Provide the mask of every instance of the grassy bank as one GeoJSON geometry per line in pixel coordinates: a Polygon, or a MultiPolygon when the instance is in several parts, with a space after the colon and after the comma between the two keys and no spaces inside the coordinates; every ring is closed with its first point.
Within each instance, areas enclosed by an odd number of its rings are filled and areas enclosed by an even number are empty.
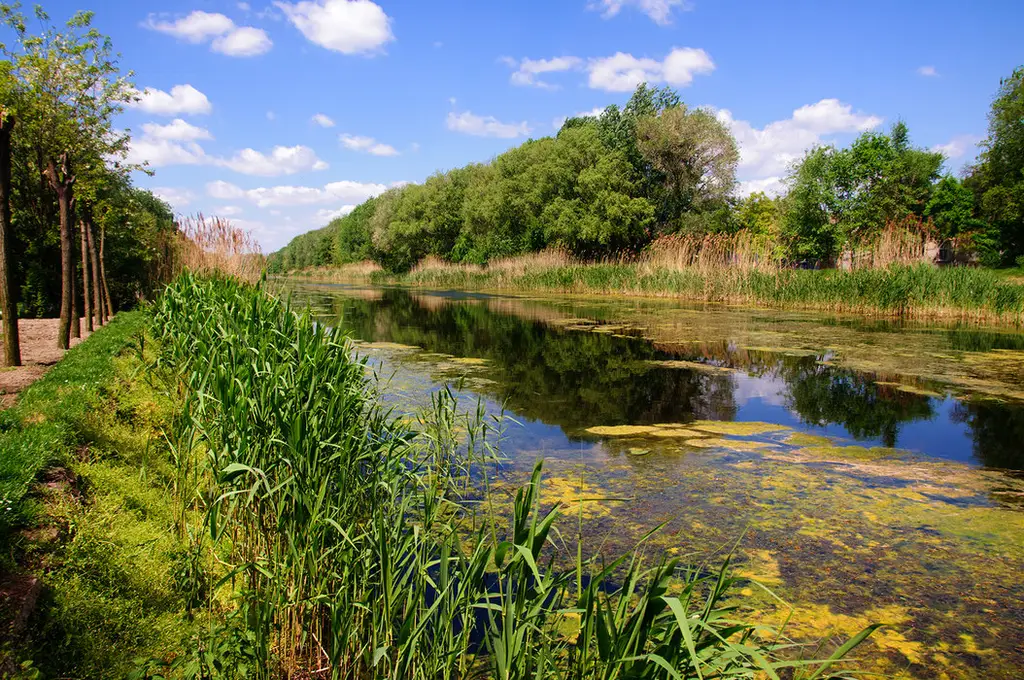
{"type": "Polygon", "coordinates": [[[331,677],[452,678],[758,677],[829,678],[835,662],[870,632],[832,649],[793,647],[782,633],[736,617],[738,589],[727,567],[694,569],[643,550],[589,560],[581,551],[580,523],[539,497],[541,467],[509,507],[490,492],[497,424],[455,410],[453,397],[442,390],[414,425],[391,416],[345,337],[246,284],[186,277],[169,287],[153,311],[148,336],[134,335],[146,325],[144,316],[127,316],[75,350],[85,366],[73,362],[19,406],[19,423],[5,434],[31,442],[34,427],[61,421],[59,457],[29,456],[17,484],[21,499],[42,468],[50,468],[31,495],[34,512],[22,511],[17,562],[43,575],[45,588],[38,612],[14,652],[50,677],[223,678],[331,677]],[[139,340],[117,356],[133,335],[139,340]]]}
{"type": "Polygon", "coordinates": [[[1024,322],[1024,286],[1020,280],[995,270],[965,267],[935,267],[924,265],[892,265],[882,268],[864,268],[851,271],[783,269],[770,267],[687,264],[683,267],[656,258],[637,261],[598,263],[575,262],[562,256],[543,253],[496,262],[486,267],[446,264],[436,260],[425,262],[406,274],[393,274],[365,265],[348,265],[337,268],[318,268],[292,273],[294,277],[310,281],[372,283],[488,291],[569,293],[634,296],[673,297],[690,301],[932,319],[960,320],[1018,325],[1024,322]]]}

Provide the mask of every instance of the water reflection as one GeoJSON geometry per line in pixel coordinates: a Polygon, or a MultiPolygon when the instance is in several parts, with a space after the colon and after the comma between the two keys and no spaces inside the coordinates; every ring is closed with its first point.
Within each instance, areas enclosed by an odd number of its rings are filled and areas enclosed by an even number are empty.
{"type": "MultiPolygon", "coordinates": [[[[921,386],[892,382],[893,377],[831,365],[828,352],[771,348],[744,348],[730,338],[696,343],[683,337],[670,342],[643,337],[645,328],[615,323],[596,324],[572,318],[579,310],[558,301],[534,301],[469,294],[420,294],[401,289],[318,288],[298,288],[294,297],[362,340],[420,346],[427,352],[487,360],[489,383],[473,388],[505,404],[518,416],[557,426],[570,438],[580,438],[584,429],[597,425],[685,422],[696,419],[770,421],[877,445],[903,448],[922,454],[1001,468],[1024,469],[1024,405],[990,400],[961,401],[921,386]],[[735,371],[707,370],[688,365],[664,366],[665,361],[697,362],[735,371]]],[[[949,349],[979,351],[1020,349],[1024,344],[1024,335],[917,327],[900,330],[912,339],[915,334],[944,338],[949,349]]],[[[891,322],[871,322],[858,329],[867,345],[877,341],[869,333],[895,332],[891,322]]],[[[763,311],[751,314],[745,320],[785,331],[785,323],[763,311]]]]}

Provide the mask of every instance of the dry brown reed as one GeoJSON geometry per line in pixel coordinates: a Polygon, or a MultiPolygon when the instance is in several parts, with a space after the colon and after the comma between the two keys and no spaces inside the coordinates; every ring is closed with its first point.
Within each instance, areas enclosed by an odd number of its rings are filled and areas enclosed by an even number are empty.
{"type": "Polygon", "coordinates": [[[265,259],[258,244],[250,233],[237,227],[229,220],[218,217],[207,217],[201,214],[181,218],[177,223],[180,235],[175,255],[174,269],[176,274],[186,270],[199,274],[223,274],[253,283],[259,281],[265,266],[265,259]]]}
{"type": "Polygon", "coordinates": [[[383,271],[379,264],[369,260],[339,265],[314,266],[288,272],[284,275],[290,278],[304,278],[320,282],[348,283],[353,282],[366,282],[374,272],[383,271]]]}
{"type": "Polygon", "coordinates": [[[668,235],[660,237],[641,253],[639,262],[644,270],[695,270],[703,272],[733,269],[741,272],[758,271],[772,272],[781,268],[781,259],[777,254],[777,245],[769,236],[753,234],[744,231],[733,234],[711,234],[699,236],[668,235]]]}
{"type": "Polygon", "coordinates": [[[936,231],[931,220],[925,221],[919,217],[910,215],[901,220],[895,221],[890,220],[879,234],[862,240],[845,253],[839,264],[842,269],[861,269],[884,268],[894,264],[909,265],[932,262],[936,253],[930,253],[936,231]]]}

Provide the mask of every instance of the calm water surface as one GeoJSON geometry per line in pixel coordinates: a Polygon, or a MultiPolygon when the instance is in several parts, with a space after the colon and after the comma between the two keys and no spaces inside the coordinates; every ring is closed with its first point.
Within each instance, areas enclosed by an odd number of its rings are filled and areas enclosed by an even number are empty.
{"type": "Polygon", "coordinates": [[[849,636],[871,621],[893,624],[864,647],[862,666],[889,676],[1024,678],[1024,412],[1024,332],[894,323],[765,310],[695,307],[667,301],[588,298],[533,298],[336,285],[287,284],[284,291],[330,324],[342,324],[388,381],[385,392],[401,411],[414,412],[443,384],[455,382],[467,407],[481,399],[490,412],[511,416],[501,448],[510,461],[501,482],[510,494],[540,456],[546,460],[546,498],[576,511],[580,497],[612,499],[582,505],[592,550],[623,550],[657,523],[668,522],[653,539],[654,549],[698,560],[720,558],[738,541],[739,570],[769,587],[793,607],[782,607],[760,589],[748,588],[745,605],[778,622],[791,613],[790,636],[812,638],[849,636]]]}

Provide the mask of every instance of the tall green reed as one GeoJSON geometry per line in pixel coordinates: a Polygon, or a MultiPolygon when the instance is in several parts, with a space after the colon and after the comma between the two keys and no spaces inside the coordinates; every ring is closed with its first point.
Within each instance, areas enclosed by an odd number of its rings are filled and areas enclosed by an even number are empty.
{"type": "Polygon", "coordinates": [[[212,630],[200,653],[181,655],[175,672],[186,677],[474,678],[630,678],[819,677],[872,631],[868,629],[825,661],[801,661],[792,644],[768,629],[741,620],[728,594],[734,583],[725,566],[714,572],[684,568],[674,560],[654,559],[649,566],[641,549],[603,565],[578,553],[570,567],[559,561],[558,508],[542,511],[539,461],[529,484],[518,491],[507,526],[488,491],[497,430],[481,410],[460,416],[452,390],[438,391],[416,432],[384,408],[366,368],[342,333],[248,285],[224,278],[199,278],[186,274],[169,286],[156,307],[153,328],[161,347],[160,364],[173,376],[184,407],[172,439],[181,517],[204,516],[202,532],[183,526],[209,545],[221,586],[231,586],[236,608],[228,619],[240,644],[222,643],[222,631],[212,630]]]}

